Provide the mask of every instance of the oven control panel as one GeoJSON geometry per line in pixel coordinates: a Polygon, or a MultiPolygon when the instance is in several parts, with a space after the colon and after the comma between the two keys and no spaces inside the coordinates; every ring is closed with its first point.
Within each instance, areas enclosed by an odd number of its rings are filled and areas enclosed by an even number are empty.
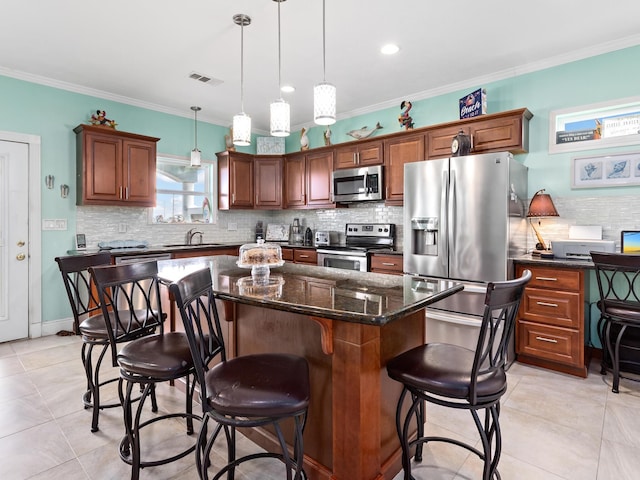
{"type": "Polygon", "coordinates": [[[395,224],[378,224],[348,223],[345,228],[345,233],[347,237],[351,237],[355,236],[362,237],[370,237],[395,238],[395,224]]]}

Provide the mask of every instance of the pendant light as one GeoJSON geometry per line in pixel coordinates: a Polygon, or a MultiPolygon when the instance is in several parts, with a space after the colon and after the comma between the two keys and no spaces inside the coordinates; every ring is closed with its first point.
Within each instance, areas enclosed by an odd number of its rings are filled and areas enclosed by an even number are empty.
{"type": "Polygon", "coordinates": [[[290,106],[281,96],[281,56],[280,11],[280,3],[281,3],[287,0],[272,0],[278,3],[278,89],[280,96],[280,98],[274,101],[270,105],[270,135],[278,137],[285,137],[290,135],[290,106]]]}
{"type": "Polygon", "coordinates": [[[332,84],[326,82],[326,46],[325,33],[326,29],[325,24],[325,0],[323,0],[323,82],[314,86],[314,123],[321,125],[333,125],[336,121],[336,87],[332,84]]]}
{"type": "Polygon", "coordinates": [[[244,27],[250,25],[251,21],[250,17],[244,14],[237,14],[233,16],[234,24],[241,26],[241,112],[233,117],[233,144],[239,146],[247,146],[251,144],[251,117],[244,113],[244,75],[243,66],[244,60],[243,56],[244,46],[243,36],[244,27]]]}
{"type": "Polygon", "coordinates": [[[201,166],[201,152],[197,146],[197,112],[201,110],[201,107],[195,106],[190,106],[191,110],[194,111],[194,116],[195,138],[195,148],[191,151],[191,155],[190,159],[191,161],[190,165],[193,167],[197,167],[201,166]]]}

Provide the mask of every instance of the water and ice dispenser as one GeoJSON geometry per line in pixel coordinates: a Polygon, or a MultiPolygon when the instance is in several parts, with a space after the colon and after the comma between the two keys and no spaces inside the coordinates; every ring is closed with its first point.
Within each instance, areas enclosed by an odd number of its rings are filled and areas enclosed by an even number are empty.
{"type": "Polygon", "coordinates": [[[437,217],[423,217],[419,218],[411,218],[411,236],[412,240],[411,249],[411,254],[426,255],[438,255],[439,235],[439,223],[437,217]]]}

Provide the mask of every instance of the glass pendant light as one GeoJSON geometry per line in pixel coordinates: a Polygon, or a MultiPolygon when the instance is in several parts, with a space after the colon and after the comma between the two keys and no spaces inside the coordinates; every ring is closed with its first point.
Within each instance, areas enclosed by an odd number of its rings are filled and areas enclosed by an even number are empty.
{"type": "Polygon", "coordinates": [[[244,14],[237,14],[233,16],[234,23],[241,27],[241,112],[233,117],[233,144],[239,146],[247,146],[251,144],[251,117],[244,113],[244,105],[243,101],[244,91],[244,77],[243,66],[244,60],[243,56],[244,44],[243,35],[244,27],[250,25],[251,21],[250,17],[244,14]]]}
{"type": "MultiPolygon", "coordinates": [[[[281,97],[270,104],[270,135],[278,137],[285,137],[290,135],[290,105],[281,97]]],[[[273,0],[278,3],[278,91],[281,92],[281,39],[280,30],[280,3],[281,3],[287,0],[273,0]]]]}
{"type": "Polygon", "coordinates": [[[195,148],[191,151],[190,164],[193,167],[197,167],[201,166],[201,152],[197,146],[197,112],[201,110],[201,107],[195,106],[190,106],[191,110],[194,111],[194,116],[195,138],[195,148]]]}
{"type": "Polygon", "coordinates": [[[314,86],[314,123],[321,125],[333,125],[336,121],[336,87],[332,84],[326,82],[326,46],[325,33],[326,29],[325,24],[325,0],[323,0],[323,82],[314,86]]]}

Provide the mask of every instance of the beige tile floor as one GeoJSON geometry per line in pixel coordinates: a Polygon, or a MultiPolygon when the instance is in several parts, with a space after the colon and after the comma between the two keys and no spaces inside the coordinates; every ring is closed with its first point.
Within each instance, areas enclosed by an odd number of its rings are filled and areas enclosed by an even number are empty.
{"type": "MultiPolygon", "coordinates": [[[[517,364],[509,370],[509,389],[502,402],[501,419],[504,445],[499,469],[504,480],[628,480],[640,478],[640,383],[622,381],[620,394],[610,393],[610,376],[602,378],[594,365],[587,380],[517,364]]],[[[100,418],[100,432],[90,433],[90,410],[83,410],[80,396],[85,383],[79,356],[81,341],[76,337],[50,337],[0,344],[0,479],[9,480],[33,479],[64,480],[97,479],[128,479],[130,468],[118,458],[117,446],[122,434],[121,413],[118,408],[102,411],[100,418]]],[[[423,462],[414,467],[415,480],[436,479],[468,480],[480,478],[480,461],[463,450],[446,444],[434,444],[426,448],[423,462]]],[[[477,439],[469,413],[429,405],[427,430],[473,442],[477,439]]],[[[154,445],[152,454],[162,455],[164,443],[189,442],[181,422],[156,423],[148,433],[154,440],[146,442],[142,437],[143,445],[154,445]]],[[[197,479],[192,455],[172,464],[142,470],[141,479],[197,479]]],[[[283,478],[283,471],[276,461],[248,464],[238,480],[262,480],[283,478]]],[[[170,387],[159,390],[159,408],[173,409],[182,404],[184,396],[170,387]]],[[[243,439],[240,449],[254,449],[253,445],[243,439]]]]}

